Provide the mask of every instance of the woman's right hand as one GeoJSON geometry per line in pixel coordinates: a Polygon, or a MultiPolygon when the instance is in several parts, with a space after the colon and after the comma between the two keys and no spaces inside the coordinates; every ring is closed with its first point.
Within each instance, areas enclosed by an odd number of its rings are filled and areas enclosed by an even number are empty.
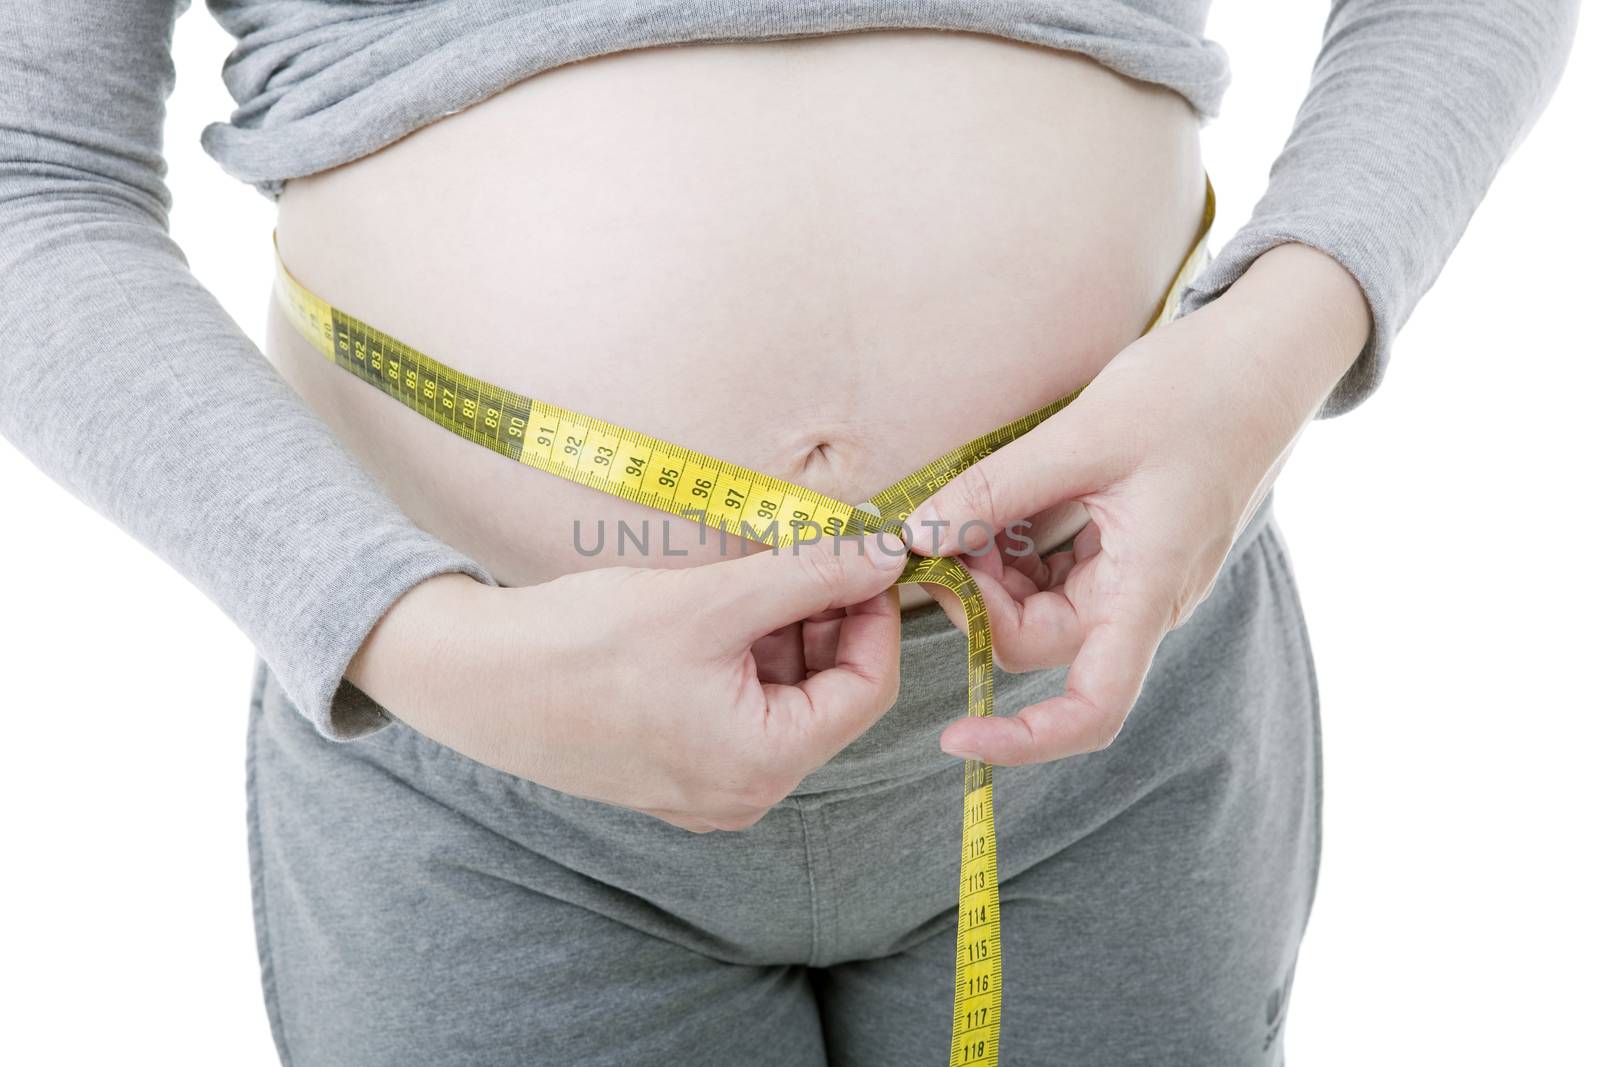
{"type": "Polygon", "coordinates": [[[900,613],[892,585],[906,561],[902,545],[885,537],[844,538],[681,569],[611,568],[578,572],[533,587],[491,587],[457,572],[419,582],[391,606],[350,664],[347,677],[394,716],[430,738],[484,764],[567,793],[632,808],[692,831],[744,829],[881,716],[898,697],[900,613]],[[752,647],[770,634],[815,618],[806,646],[807,669],[789,685],[764,679],[752,647]]]}

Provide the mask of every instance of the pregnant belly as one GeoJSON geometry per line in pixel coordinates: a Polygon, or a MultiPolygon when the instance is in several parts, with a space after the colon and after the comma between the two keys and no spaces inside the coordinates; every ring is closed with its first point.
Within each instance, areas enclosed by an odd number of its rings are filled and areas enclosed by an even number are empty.
{"type": "MultiPolygon", "coordinates": [[[[278,244],[287,267],[316,294],[440,360],[514,391],[629,427],[856,502],[953,447],[1074,390],[1136,336],[1159,302],[1204,210],[1196,116],[1170,91],[1129,81],[1082,57],[976,34],[896,30],[764,43],[721,43],[646,49],[589,60],[539,75],[350,164],[288,183],[279,202],[278,244]]],[[[418,524],[477,559],[504,585],[530,584],[593,566],[692,566],[728,551],[693,525],[523,467],[446,432],[324,360],[271,308],[266,355],[418,524]],[[616,537],[619,522],[649,539],[616,537]]],[[[1081,509],[1060,509],[1031,531],[1041,547],[1064,541],[1083,521],[1081,509]]],[[[927,600],[921,590],[902,594],[906,607],[927,600]]]]}

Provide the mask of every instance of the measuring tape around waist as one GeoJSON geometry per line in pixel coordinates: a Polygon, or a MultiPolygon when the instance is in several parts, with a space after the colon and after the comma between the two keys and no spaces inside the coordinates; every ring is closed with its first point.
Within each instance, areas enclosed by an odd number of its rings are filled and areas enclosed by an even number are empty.
{"type": "MultiPolygon", "coordinates": [[[[299,332],[328,359],[451,432],[526,465],[619,497],[777,548],[826,536],[856,536],[896,531],[913,510],[958,473],[1037,426],[1075,399],[1080,390],[946,453],[857,506],[771,476],[504,389],[440,363],[387,334],[331,306],[294,279],[279,256],[274,289],[277,300],[299,332]]],[[[965,760],[950,1067],[998,1065],[1002,986],[998,863],[991,765],[965,760]]],[[[969,571],[955,558],[911,556],[896,584],[940,585],[959,596],[967,623],[968,716],[993,714],[993,661],[989,620],[980,592],[969,571]]],[[[1215,212],[1215,195],[1208,177],[1203,221],[1146,332],[1176,316],[1179,294],[1204,265],[1206,240],[1215,212]]]]}

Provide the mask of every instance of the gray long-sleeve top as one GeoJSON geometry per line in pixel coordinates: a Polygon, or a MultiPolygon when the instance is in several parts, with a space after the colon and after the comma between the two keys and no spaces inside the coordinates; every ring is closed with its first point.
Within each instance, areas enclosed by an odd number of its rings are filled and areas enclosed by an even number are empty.
{"type": "MultiPolygon", "coordinates": [[[[193,275],[168,233],[161,123],[175,75],[169,49],[174,21],[190,0],[0,0],[0,431],[48,475],[152,549],[216,602],[249,637],[301,712],[327,737],[344,740],[383,726],[385,715],[341,677],[351,657],[391,602],[426,577],[455,570],[494,584],[478,563],[413,525],[319,421],[193,275]]],[[[686,40],[783,37],[901,26],[970,30],[1085,54],[1126,75],[1173,88],[1207,118],[1216,115],[1228,75],[1225,53],[1202,35],[1210,0],[395,0],[209,0],[212,13],[240,42],[223,73],[240,109],[204,130],[203,145],[230,173],[274,197],[287,179],[350,161],[543,69],[608,52],[686,40]]],[[[1263,250],[1290,240],[1316,246],[1342,263],[1360,283],[1374,315],[1372,340],[1320,413],[1331,416],[1355,406],[1377,386],[1397,330],[1435,278],[1496,171],[1541,111],[1563,68],[1576,24],[1578,0],[1335,0],[1304,104],[1254,215],[1183,297],[1188,312],[1225,290],[1263,250]]]]}

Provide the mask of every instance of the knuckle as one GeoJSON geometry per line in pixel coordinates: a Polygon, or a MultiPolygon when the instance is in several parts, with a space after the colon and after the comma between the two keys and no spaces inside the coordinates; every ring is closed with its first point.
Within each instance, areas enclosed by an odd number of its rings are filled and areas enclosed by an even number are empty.
{"type": "MultiPolygon", "coordinates": [[[[961,514],[965,517],[996,521],[1001,518],[998,511],[999,489],[987,463],[979,462],[963,473],[953,485],[955,501],[961,514]]],[[[953,537],[959,532],[959,528],[950,532],[953,537]]]]}
{"type": "Polygon", "coordinates": [[[699,832],[714,830],[720,831],[745,829],[759,821],[787,793],[775,782],[766,778],[749,778],[725,784],[712,793],[702,796],[692,808],[692,814],[685,822],[685,828],[692,829],[699,828],[699,832]]]}
{"type": "Polygon", "coordinates": [[[996,668],[1009,673],[1024,673],[1068,666],[1076,655],[1080,641],[1071,640],[1066,632],[1052,632],[1043,638],[1035,637],[1026,638],[1021,634],[1012,634],[994,640],[993,655],[996,668]]]}
{"type": "Polygon", "coordinates": [[[1023,650],[1009,646],[1003,648],[997,642],[993,651],[994,664],[997,669],[1009,673],[1023,673],[1041,669],[1047,665],[1041,661],[1041,657],[1031,654],[1023,650]]]}
{"type": "Polygon", "coordinates": [[[655,814],[663,821],[677,828],[693,834],[703,834],[709,832],[712,828],[708,823],[696,817],[674,814],[663,814],[651,812],[645,812],[649,814],[655,814]]]}
{"type": "Polygon", "coordinates": [[[886,712],[898,702],[901,686],[901,679],[897,664],[887,671],[883,680],[880,684],[875,710],[882,712],[886,712]]]}
{"type": "Polygon", "coordinates": [[[1102,751],[1110,747],[1120,733],[1123,721],[1121,717],[1104,711],[1097,710],[1093,714],[1083,736],[1085,751],[1102,751]]]}
{"type": "Polygon", "coordinates": [[[996,665],[1003,671],[1014,674],[1021,674],[1045,669],[1054,665],[1047,662],[1040,657],[1031,655],[1018,655],[1007,658],[1003,665],[997,658],[996,665]]]}
{"type": "Polygon", "coordinates": [[[758,764],[751,767],[740,778],[730,791],[727,798],[729,808],[741,810],[750,809],[764,812],[786,797],[798,780],[784,770],[776,766],[758,764]]]}
{"type": "Polygon", "coordinates": [[[842,552],[831,549],[825,543],[809,548],[802,557],[814,583],[823,588],[834,591],[840,591],[847,583],[846,569],[842,552]]]}
{"type": "Polygon", "coordinates": [[[770,775],[759,781],[747,795],[754,806],[764,811],[774,806],[786,797],[794,784],[790,782],[788,776],[770,775]]]}
{"type": "Polygon", "coordinates": [[[711,821],[711,828],[718,831],[729,832],[739,832],[749,829],[760,821],[766,815],[766,809],[743,812],[736,814],[729,814],[711,821]]]}

